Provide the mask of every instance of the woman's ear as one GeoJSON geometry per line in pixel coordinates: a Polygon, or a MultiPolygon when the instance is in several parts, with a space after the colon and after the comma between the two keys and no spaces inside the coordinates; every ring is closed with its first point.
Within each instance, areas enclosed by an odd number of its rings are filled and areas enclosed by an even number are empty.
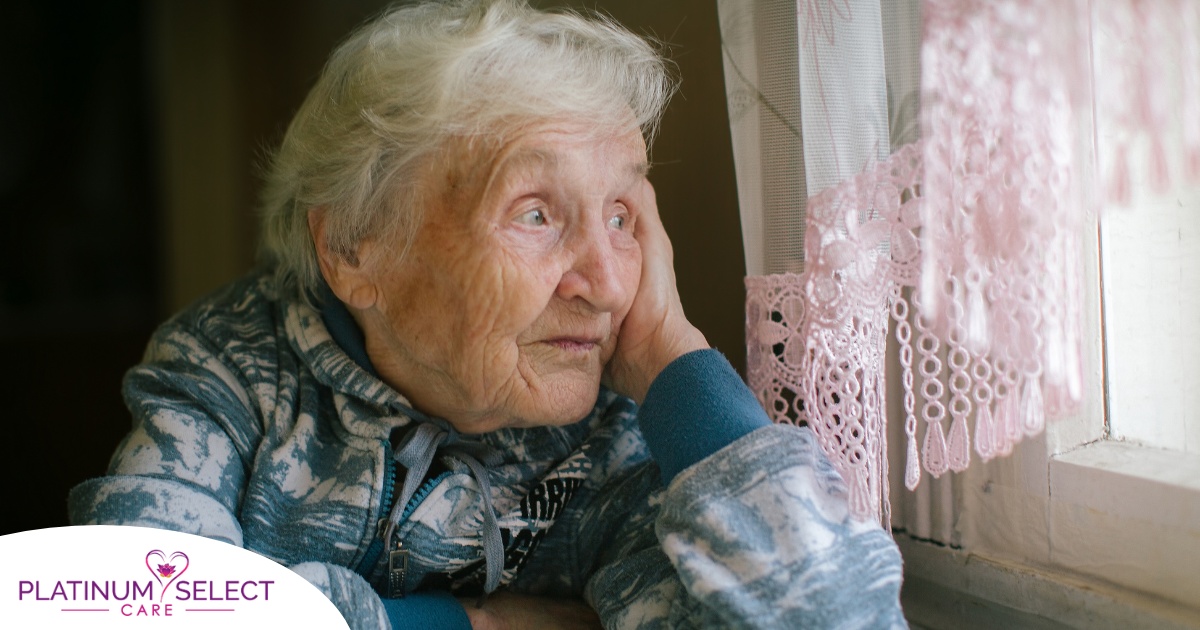
{"type": "Polygon", "coordinates": [[[370,242],[365,242],[359,245],[354,252],[340,253],[330,248],[326,233],[326,208],[322,206],[309,210],[307,215],[310,234],[314,244],[321,273],[335,295],[350,308],[356,310],[366,310],[375,305],[378,297],[378,290],[373,277],[364,261],[369,260],[370,242]]]}

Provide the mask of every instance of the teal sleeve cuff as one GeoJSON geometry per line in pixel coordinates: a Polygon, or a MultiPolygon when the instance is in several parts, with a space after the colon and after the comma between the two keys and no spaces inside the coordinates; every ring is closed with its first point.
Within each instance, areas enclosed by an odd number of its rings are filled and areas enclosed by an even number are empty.
{"type": "Polygon", "coordinates": [[[423,630],[470,630],[471,626],[465,610],[456,598],[448,592],[430,592],[409,593],[406,597],[398,599],[383,598],[382,601],[392,628],[396,630],[418,629],[423,630]]]}
{"type": "Polygon", "coordinates": [[[652,455],[659,466],[664,484],[668,484],[680,472],[754,430],[770,424],[770,420],[756,398],[724,356],[717,350],[706,349],[690,352],[676,359],[665,368],[653,382],[639,411],[639,423],[652,455]]]}

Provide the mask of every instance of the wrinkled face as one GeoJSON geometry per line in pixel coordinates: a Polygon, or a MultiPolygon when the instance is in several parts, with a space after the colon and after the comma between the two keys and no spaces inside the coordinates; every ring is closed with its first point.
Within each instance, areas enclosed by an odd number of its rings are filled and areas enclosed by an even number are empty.
{"type": "Polygon", "coordinates": [[[647,164],[645,145],[639,133],[597,138],[596,133],[580,125],[539,126],[481,157],[467,150],[462,157],[473,166],[445,176],[440,201],[425,210],[424,221],[405,257],[383,255],[372,274],[378,293],[375,307],[355,314],[367,338],[367,351],[382,377],[426,413],[445,418],[463,433],[480,433],[508,426],[564,425],[583,418],[594,404],[604,367],[614,350],[619,327],[632,302],[640,277],[641,251],[633,236],[647,164]]]}

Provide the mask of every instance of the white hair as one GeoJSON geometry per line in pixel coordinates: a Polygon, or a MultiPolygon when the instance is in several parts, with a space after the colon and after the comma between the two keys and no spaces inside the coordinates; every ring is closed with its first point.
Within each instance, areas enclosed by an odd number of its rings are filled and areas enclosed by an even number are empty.
{"type": "Polygon", "coordinates": [[[319,285],[320,272],[306,217],[310,209],[323,208],[328,249],[350,261],[363,238],[395,232],[406,247],[418,227],[434,178],[426,176],[432,157],[454,138],[499,137],[540,121],[569,119],[593,124],[600,130],[640,129],[648,143],[675,85],[666,62],[651,44],[604,16],[539,12],[519,0],[453,0],[393,8],[356,30],[334,53],[294,118],[268,168],[263,199],[263,255],[274,267],[280,289],[298,291],[303,300],[319,285]]]}

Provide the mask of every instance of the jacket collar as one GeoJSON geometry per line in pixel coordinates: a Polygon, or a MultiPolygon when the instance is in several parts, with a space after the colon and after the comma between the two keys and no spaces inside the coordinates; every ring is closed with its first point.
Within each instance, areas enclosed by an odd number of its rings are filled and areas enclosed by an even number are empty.
{"type": "Polygon", "coordinates": [[[312,301],[320,305],[320,311],[296,298],[284,298],[281,302],[286,333],[294,349],[318,381],[346,397],[347,401],[337,405],[343,424],[352,434],[374,438],[387,438],[392,429],[424,417],[412,410],[410,401],[380,379],[367,355],[362,333],[346,308],[322,282],[322,294],[312,301]],[[364,403],[372,409],[360,408],[364,403]]]}

